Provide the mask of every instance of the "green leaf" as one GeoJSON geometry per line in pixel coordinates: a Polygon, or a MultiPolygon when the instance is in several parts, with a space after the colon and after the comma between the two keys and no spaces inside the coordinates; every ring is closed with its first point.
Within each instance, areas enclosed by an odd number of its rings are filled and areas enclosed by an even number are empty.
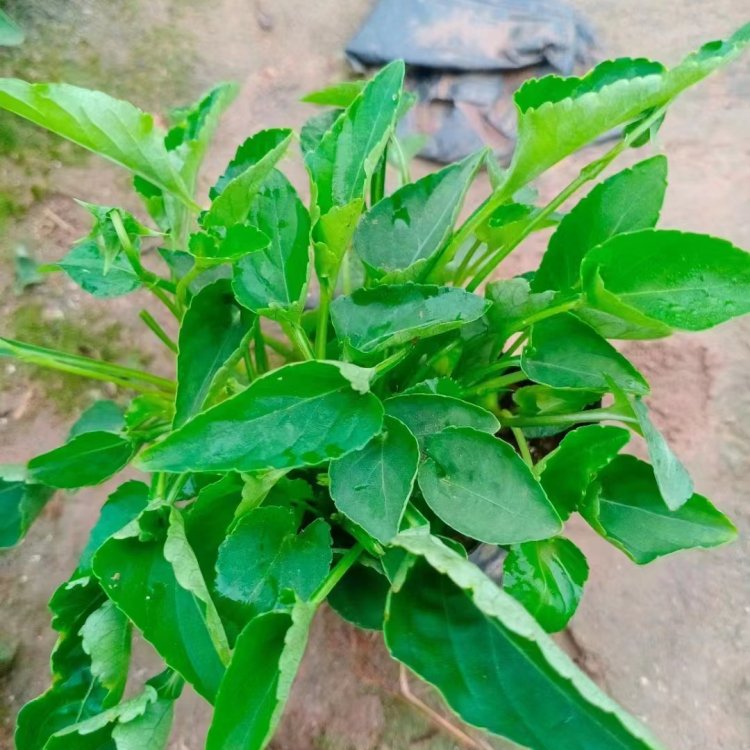
{"type": "Polygon", "coordinates": [[[535,318],[538,314],[555,305],[557,295],[552,291],[547,291],[540,293],[532,293],[528,280],[521,277],[491,282],[485,290],[486,297],[492,303],[486,314],[490,329],[501,341],[507,339],[510,334],[525,327],[527,320],[535,318]]]}
{"type": "Polygon", "coordinates": [[[127,678],[130,659],[131,631],[128,619],[111,601],[107,601],[87,618],[80,631],[82,649],[91,659],[90,673],[108,693],[119,697],[123,694],[127,678]]]}
{"type": "Polygon", "coordinates": [[[646,564],[659,557],[684,549],[717,547],[731,541],[737,536],[737,530],[729,519],[715,508],[705,497],[695,494],[676,511],[670,511],[663,500],[651,466],[631,456],[623,455],[617,457],[600,472],[597,483],[591,486],[581,514],[597,532],[639,564],[646,564]]]}
{"type": "Polygon", "coordinates": [[[88,541],[80,557],[77,571],[82,576],[92,575],[92,564],[93,556],[106,540],[138,517],[148,504],[149,492],[149,487],[142,482],[131,480],[119,486],[108,498],[102,507],[97,522],[91,530],[88,541]]]}
{"type": "Polygon", "coordinates": [[[126,466],[134,454],[134,446],[128,439],[110,432],[95,431],[81,434],[58,448],[34,458],[28,464],[29,477],[50,487],[69,489],[100,484],[126,466]]]}
{"type": "Polygon", "coordinates": [[[588,577],[589,569],[585,556],[570,540],[560,537],[541,541],[527,542],[511,548],[503,564],[503,588],[521,604],[547,632],[556,632],[564,629],[575,612],[582,596],[584,584],[588,577]]]}
{"type": "Polygon", "coordinates": [[[201,222],[204,227],[228,227],[245,221],[253,201],[276,164],[285,153],[292,139],[292,132],[287,129],[272,129],[259,132],[248,139],[239,147],[234,158],[212,191],[212,206],[201,218],[201,222]]]}
{"type": "Polygon", "coordinates": [[[426,437],[442,431],[447,427],[469,427],[492,435],[500,431],[500,423],[492,413],[474,404],[448,396],[424,393],[407,394],[390,397],[383,403],[387,414],[403,422],[417,439],[422,448],[426,437]]]}
{"type": "Polygon", "coordinates": [[[662,746],[637,722],[600,691],[549,638],[523,607],[475,566],[422,529],[413,529],[396,536],[396,544],[422,558],[408,573],[405,583],[390,594],[385,625],[385,640],[392,655],[438,689],[450,706],[466,721],[534,750],[661,750],[662,746]]]}
{"type": "Polygon", "coordinates": [[[118,692],[109,690],[96,680],[91,671],[91,660],[83,649],[80,631],[90,616],[98,610],[106,600],[101,589],[93,579],[86,577],[66,581],[56,591],[48,604],[53,614],[52,625],[59,635],[51,657],[52,685],[47,691],[24,706],[18,715],[15,738],[17,750],[42,750],[51,736],[60,730],[97,714],[120,699],[118,692]]]}
{"type": "Polygon", "coordinates": [[[480,541],[495,544],[510,544],[541,539],[557,534],[561,529],[560,519],[531,471],[510,445],[492,435],[469,428],[449,428],[425,439],[426,460],[419,467],[418,482],[425,501],[442,520],[460,533],[480,541]]]}
{"type": "Polygon", "coordinates": [[[664,437],[651,421],[647,407],[642,400],[617,391],[613,389],[616,396],[630,405],[633,414],[638,422],[639,431],[645,439],[657,483],[663,499],[671,511],[678,510],[693,494],[693,483],[686,469],[672,450],[664,437]]]}
{"type": "Polygon", "coordinates": [[[692,331],[704,330],[750,311],[750,254],[723,240],[704,235],[667,230],[644,230],[614,237],[587,254],[581,268],[584,289],[590,306],[617,316],[628,315],[641,316],[668,330],[674,328],[692,331]]]}
{"type": "Polygon", "coordinates": [[[312,361],[287,365],[256,380],[247,389],[197,416],[142,454],[140,464],[146,471],[261,471],[273,468],[284,469],[318,464],[361,447],[381,429],[383,408],[377,399],[366,391],[371,371],[340,363],[312,361]]]}
{"type": "Polygon", "coordinates": [[[590,485],[601,470],[612,461],[619,452],[629,441],[629,432],[625,429],[613,426],[587,425],[576,429],[566,434],[557,449],[544,460],[540,481],[545,491],[561,517],[566,519],[579,508],[590,485]]]}
{"type": "Polygon", "coordinates": [[[458,328],[481,317],[487,308],[487,303],[480,297],[462,289],[427,285],[405,284],[401,285],[380,286],[370,289],[358,289],[351,295],[336,298],[331,306],[331,318],[337,334],[356,350],[365,353],[375,352],[419,338],[434,336],[458,328]]]}
{"type": "Polygon", "coordinates": [[[240,304],[257,313],[273,319],[298,316],[303,305],[307,287],[309,260],[308,252],[311,229],[309,215],[291,183],[279,171],[274,171],[267,180],[253,202],[247,220],[271,239],[269,247],[245,256],[234,267],[233,289],[240,304]]]}
{"type": "Polygon", "coordinates": [[[413,280],[443,246],[452,231],[467,192],[484,158],[486,152],[482,151],[401,188],[375,205],[363,217],[354,236],[354,249],[368,268],[378,276],[387,275],[392,280],[413,280]]]}
{"type": "Polygon", "coordinates": [[[25,34],[22,28],[15,23],[3,10],[0,10],[0,46],[17,46],[23,43],[25,39],[25,34]]]}
{"type": "Polygon", "coordinates": [[[188,541],[196,556],[204,578],[209,585],[213,585],[215,574],[215,567],[219,547],[226,536],[229,527],[235,516],[235,512],[241,501],[244,482],[239,474],[226,474],[219,480],[201,488],[195,501],[185,511],[185,530],[188,541]]]}
{"type": "Polygon", "coordinates": [[[157,237],[161,235],[138,221],[132,214],[120,208],[89,203],[77,199],[76,202],[92,216],[94,222],[87,238],[96,241],[103,258],[103,272],[105,276],[109,273],[112,263],[123,251],[123,240],[117,230],[114,220],[119,219],[127,237],[133,247],[139,251],[142,237],[157,237]]]}
{"type": "Polygon", "coordinates": [[[203,262],[212,264],[237,261],[248,255],[264,250],[269,247],[271,240],[265,233],[247,223],[239,223],[229,226],[223,236],[216,234],[204,232],[193,233],[189,241],[189,253],[203,262]]]}
{"type": "Polygon", "coordinates": [[[601,400],[601,393],[596,391],[569,390],[549,387],[544,385],[521,386],[512,392],[513,402],[519,406],[519,414],[533,416],[543,414],[555,414],[576,412],[591,404],[601,400]]]}
{"type": "Polygon", "coordinates": [[[236,83],[220,83],[192,106],[175,109],[170,114],[172,125],[165,139],[165,145],[170,152],[176,153],[181,163],[180,172],[188,185],[194,185],[198,171],[218,125],[219,118],[235,99],[240,89],[236,83]]]}
{"type": "Polygon", "coordinates": [[[315,150],[306,154],[305,161],[315,186],[315,201],[322,215],[328,213],[332,208],[346,206],[364,197],[370,180],[394,130],[402,94],[404,75],[404,62],[394,61],[379,71],[326,133],[315,150]]]}
{"type": "Polygon", "coordinates": [[[57,732],[44,747],[44,750],[165,750],[171,727],[173,707],[173,698],[161,698],[150,680],[140,694],[87,719],[75,723],[57,732]]]}
{"type": "Polygon", "coordinates": [[[216,568],[216,588],[222,596],[247,606],[253,615],[273,610],[285,603],[285,592],[290,591],[303,600],[308,599],[328,574],[332,557],[330,529],[325,521],[317,519],[298,535],[296,518],[291,510],[279,507],[260,507],[252,510],[239,518],[220,548],[216,568]]]}
{"type": "Polygon", "coordinates": [[[0,108],[10,111],[118,164],[191,204],[192,198],[176,169],[164,145],[164,133],[154,124],[153,117],[127,102],[113,98],[103,93],[60,83],[41,83],[31,84],[18,79],[2,78],[0,82],[0,108]]]}
{"type": "Polygon", "coordinates": [[[325,134],[333,125],[342,113],[342,109],[334,109],[319,113],[308,119],[302,127],[300,133],[300,144],[302,152],[305,156],[309,153],[317,149],[325,134]]]}
{"type": "Polygon", "coordinates": [[[353,102],[362,92],[365,85],[365,81],[344,81],[325,88],[311,92],[303,97],[300,101],[308,103],[325,106],[341,108],[349,107],[353,102]]]}
{"type": "Polygon", "coordinates": [[[73,246],[63,258],[53,266],[61,269],[86,292],[100,298],[112,298],[127,294],[141,287],[141,281],[126,258],[122,255],[115,258],[105,274],[105,258],[95,240],[87,239],[73,246]]]}
{"type": "Polygon", "coordinates": [[[588,325],[570,314],[562,314],[536,323],[532,328],[529,344],[524,350],[521,360],[521,368],[531,380],[557,388],[571,388],[604,391],[608,391],[611,381],[625,391],[642,395],[648,392],[649,388],[645,379],[625,357],[588,325]]]}
{"type": "Polygon", "coordinates": [[[314,247],[314,261],[316,274],[321,284],[328,288],[330,295],[334,291],[340,267],[344,256],[348,250],[362,210],[364,206],[364,200],[359,198],[346,205],[333,207],[315,223],[312,232],[314,247]]]}
{"type": "Polygon", "coordinates": [[[0,469],[0,548],[12,547],[23,538],[33,522],[54,494],[54,489],[32,481],[27,481],[25,470],[21,467],[15,468],[3,465],[0,469]]]}
{"type": "Polygon", "coordinates": [[[602,62],[582,78],[562,78],[550,76],[530,80],[518,89],[514,96],[518,117],[518,140],[504,188],[510,194],[570,154],[609,131],[639,117],[644,111],[665,105],[682,91],[698,82],[739,55],[750,40],[750,23],[740,29],[727,41],[708,43],[671,70],[665,70],[661,64],[642,59],[622,59],[602,62]]]}
{"type": "Polygon", "coordinates": [[[35,258],[31,255],[23,244],[17,244],[14,249],[13,254],[13,273],[14,279],[13,290],[16,295],[22,295],[25,290],[43,283],[44,279],[43,275],[40,271],[40,267],[35,258]]]}
{"type": "Polygon", "coordinates": [[[563,219],[550,240],[548,248],[532,280],[532,289],[536,292],[547,290],[568,290],[579,286],[581,262],[588,251],[616,235],[654,227],[659,219],[667,184],[667,160],[663,155],[657,155],[620,172],[595,186],[563,219]]]}
{"type": "Polygon", "coordinates": [[[390,588],[388,580],[384,574],[375,570],[369,565],[355,565],[350,568],[328,596],[327,602],[343,619],[363,629],[370,630],[382,630],[387,596],[390,588]]]}
{"type": "Polygon", "coordinates": [[[131,619],[168,665],[180,673],[207,700],[214,701],[229,653],[228,644],[194,555],[185,538],[183,524],[178,510],[159,505],[158,501],[144,511],[138,520],[108,539],[94,555],[93,566],[94,572],[111,600],[131,619]]]}
{"type": "Polygon", "coordinates": [[[417,441],[405,425],[395,418],[386,416],[382,433],[373,437],[367,445],[332,462],[329,468],[331,496],[337,508],[379,541],[386,543],[398,532],[401,519],[410,496],[416,475],[419,461],[419,447],[417,441]]]}
{"type": "Polygon", "coordinates": [[[116,402],[109,400],[96,400],[81,415],[71,428],[68,435],[68,441],[84,433],[100,431],[115,433],[121,432],[124,427],[124,411],[116,402]]]}
{"type": "Polygon", "coordinates": [[[263,750],[271,739],[278,724],[306,646],[310,624],[315,611],[315,606],[297,603],[289,613],[283,612],[266,613],[251,620],[239,636],[230,665],[220,688],[213,720],[209,729],[206,745],[206,750],[263,750]]]}
{"type": "Polygon", "coordinates": [[[183,318],[178,339],[177,374],[177,387],[175,405],[174,427],[179,427],[202,409],[212,393],[212,388],[242,355],[242,348],[247,346],[252,327],[252,316],[245,313],[237,306],[228,280],[219,280],[201,290],[192,300],[183,318]]]}

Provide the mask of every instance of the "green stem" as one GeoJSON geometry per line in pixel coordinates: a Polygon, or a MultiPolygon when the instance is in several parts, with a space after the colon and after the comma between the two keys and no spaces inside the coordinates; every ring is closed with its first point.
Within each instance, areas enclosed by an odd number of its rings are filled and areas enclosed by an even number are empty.
{"type": "Polygon", "coordinates": [[[363,551],[363,547],[358,543],[347,551],[330,572],[324,581],[314,593],[310,599],[310,603],[317,604],[322,603],[345,574],[359,558],[363,551]]]}
{"type": "MultiPolygon", "coordinates": [[[[535,213],[508,244],[489,257],[467,286],[468,291],[474,291],[509,253],[516,248],[541,222],[556,210],[585,184],[594,179],[613,161],[656,122],[665,114],[667,104],[657,109],[636,128],[629,132],[624,138],[601,157],[586,165],[575,179],[561,191],[546,205],[535,213]]],[[[510,192],[506,184],[488,200],[481,212],[486,220],[496,208],[507,200],[506,192],[510,192]]],[[[481,225],[481,221],[473,221],[471,232],[481,225]]],[[[523,185],[512,187],[514,191],[523,185]]]]}
{"type": "Polygon", "coordinates": [[[378,380],[384,375],[395,367],[408,357],[411,353],[411,349],[404,348],[383,360],[372,368],[376,371],[374,380],[378,380]]]}
{"type": "Polygon", "coordinates": [[[330,301],[330,295],[326,284],[321,284],[320,289],[320,298],[315,339],[315,354],[317,359],[325,359],[327,349],[328,327],[328,320],[330,301]]]}
{"type": "Polygon", "coordinates": [[[576,297],[575,299],[569,300],[550,307],[540,311],[525,318],[515,325],[512,333],[519,332],[540,321],[556,315],[570,311],[580,307],[583,301],[583,297],[576,297]]]}
{"type": "Polygon", "coordinates": [[[174,304],[166,295],[165,290],[174,293],[176,288],[172,283],[164,279],[145,268],[141,262],[139,252],[133,245],[118,211],[111,211],[110,216],[111,221],[127,259],[136,274],[157,299],[169,309],[172,314],[179,318],[179,314],[174,304]]]}
{"type": "Polygon", "coordinates": [[[179,309],[184,310],[187,306],[187,294],[189,290],[189,285],[206,270],[205,265],[201,264],[199,259],[196,259],[191,269],[181,278],[177,284],[175,294],[179,309]]]}
{"type": "Polygon", "coordinates": [[[528,443],[522,429],[515,427],[511,427],[511,431],[515,439],[524,462],[528,465],[532,472],[535,473],[535,467],[528,443]]]}
{"type": "Polygon", "coordinates": [[[477,238],[468,250],[465,255],[455,273],[453,277],[454,286],[461,286],[463,283],[465,275],[477,252],[483,245],[482,241],[477,238]]]}
{"type": "Polygon", "coordinates": [[[160,325],[147,310],[141,310],[139,316],[145,324],[157,337],[163,343],[174,353],[177,354],[178,350],[177,344],[173,341],[160,325]]]}
{"type": "Polygon", "coordinates": [[[412,182],[408,161],[403,151],[402,145],[399,139],[395,135],[391,137],[391,142],[395,155],[395,159],[398,166],[400,185],[402,187],[412,182]]]}
{"type": "Polygon", "coordinates": [[[300,355],[306,360],[312,360],[316,358],[309,340],[298,321],[280,321],[280,325],[289,339],[296,348],[300,355]]]}
{"type": "Polygon", "coordinates": [[[454,235],[450,242],[441,253],[426,276],[425,281],[434,281],[439,278],[442,271],[452,260],[464,244],[476,231],[494,212],[500,206],[510,198],[511,194],[506,193],[503,187],[499,187],[483,204],[478,207],[454,235]]]}
{"type": "Polygon", "coordinates": [[[0,338],[0,355],[7,354],[27,363],[80,375],[94,379],[109,381],[130,388],[143,391],[142,382],[157,386],[160,391],[170,393],[175,391],[175,382],[146,372],[90,358],[58,351],[8,339],[0,338]]]}
{"type": "Polygon", "coordinates": [[[597,422],[611,420],[637,424],[638,420],[633,416],[621,413],[614,410],[603,408],[564,414],[514,417],[506,417],[501,414],[499,418],[502,426],[511,428],[518,427],[529,427],[542,426],[565,425],[581,422],[597,422]]]}
{"type": "Polygon", "coordinates": [[[249,349],[245,349],[243,353],[243,360],[245,367],[248,380],[251,384],[257,377],[258,373],[252,360],[249,349]]]}
{"type": "Polygon", "coordinates": [[[292,361],[298,358],[297,351],[287,346],[270,335],[262,334],[264,344],[273,351],[282,356],[288,361],[292,361]]]}
{"type": "Polygon", "coordinates": [[[387,146],[382,155],[375,171],[372,177],[370,188],[370,204],[372,206],[382,200],[385,194],[386,171],[387,165],[387,146]]]}
{"type": "Polygon", "coordinates": [[[527,380],[528,376],[522,371],[512,373],[490,380],[468,389],[464,390],[462,396],[480,396],[498,391],[506,388],[511,385],[527,380]]]}
{"type": "Polygon", "coordinates": [[[499,371],[503,372],[513,367],[519,367],[520,358],[509,356],[503,356],[502,358],[484,367],[470,371],[464,379],[467,386],[474,386],[489,376],[494,374],[499,371]]]}
{"type": "Polygon", "coordinates": [[[268,371],[269,366],[264,338],[261,326],[260,317],[255,321],[253,334],[255,353],[255,358],[257,369],[257,374],[262,374],[268,371]]]}
{"type": "Polygon", "coordinates": [[[177,499],[181,490],[187,482],[190,476],[190,472],[185,472],[178,475],[175,479],[166,497],[166,501],[172,505],[177,499]]]}

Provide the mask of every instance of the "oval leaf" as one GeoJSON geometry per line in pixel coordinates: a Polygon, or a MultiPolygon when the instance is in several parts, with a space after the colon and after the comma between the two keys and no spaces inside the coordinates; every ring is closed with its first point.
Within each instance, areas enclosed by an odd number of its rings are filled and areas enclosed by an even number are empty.
{"type": "Polygon", "coordinates": [[[608,295],[600,294],[599,285],[620,303],[640,315],[664,326],[692,331],[704,330],[750,311],[750,254],[723,240],[704,235],[667,230],[645,230],[617,236],[593,250],[585,257],[581,271],[585,291],[592,306],[617,316],[622,313],[618,304],[610,305],[608,295]]]}
{"type": "Polygon", "coordinates": [[[482,432],[494,434],[500,431],[500,423],[492,413],[480,407],[460,399],[442,395],[416,393],[391,397],[384,402],[386,413],[398,419],[406,425],[422,446],[425,438],[430,435],[440,432],[448,427],[470,427],[482,432]]]}
{"type": "Polygon", "coordinates": [[[540,481],[549,498],[562,518],[566,519],[578,509],[590,485],[600,470],[610,463],[619,452],[629,442],[630,436],[628,430],[613,426],[587,425],[571,431],[562,440],[558,448],[544,460],[540,481]]]}
{"type": "Polygon", "coordinates": [[[383,411],[379,401],[371,394],[365,392],[370,371],[343,364],[312,361],[284,366],[256,380],[244,391],[193,418],[163,441],[144,451],[140,464],[148,471],[256,471],[314,465],[361,447],[381,429],[383,411]]]}
{"type": "Polygon", "coordinates": [[[425,439],[426,461],[419,467],[418,482],[427,504],[449,526],[474,539],[494,544],[510,544],[546,538],[560,532],[560,519],[530,469],[508,444],[490,435],[468,428],[450,428],[425,439]]]}
{"type": "Polygon", "coordinates": [[[126,466],[132,457],[134,450],[133,444],[127,439],[114,433],[97,431],[87,432],[77,436],[62,446],[32,459],[28,464],[29,477],[36,481],[55,488],[69,489],[100,484],[126,466]]]}
{"type": "Polygon", "coordinates": [[[652,469],[649,465],[631,456],[623,455],[613,460],[599,475],[597,483],[591,487],[581,513],[593,528],[606,539],[624,552],[638,564],[646,564],[659,557],[681,550],[699,547],[708,548],[719,546],[731,541],[737,536],[737,530],[729,519],[721,513],[703,496],[695,494],[676,511],[670,511],[663,500],[652,469]]]}
{"type": "Polygon", "coordinates": [[[316,201],[321,214],[327,214],[332,208],[345,206],[363,198],[369,181],[380,159],[394,128],[402,94],[405,69],[403,61],[397,60],[386,66],[372,79],[326,132],[315,150],[306,154],[305,161],[316,189],[316,201]]]}
{"type": "Polygon", "coordinates": [[[236,224],[245,222],[252,202],[276,164],[285,153],[292,139],[292,132],[287,129],[270,129],[258,132],[249,138],[240,146],[225,172],[211,191],[212,203],[210,208],[201,218],[201,224],[205,227],[230,227],[236,224]]]}
{"type": "Polygon", "coordinates": [[[427,285],[405,284],[403,285],[380,286],[370,289],[359,289],[349,296],[337,297],[331,306],[331,315],[333,324],[339,337],[347,341],[352,348],[363,353],[372,353],[419,338],[425,338],[459,328],[481,317],[489,305],[480,297],[462,289],[427,285]]]}
{"type": "Polygon", "coordinates": [[[220,372],[225,371],[242,355],[242,347],[246,345],[251,332],[253,315],[243,314],[236,304],[229,280],[220,280],[203,288],[192,300],[182,320],[178,342],[177,371],[177,388],[175,400],[175,413],[173,425],[179,427],[195,414],[200,411],[211,394],[212,386],[220,372]]]}
{"type": "Polygon", "coordinates": [[[648,384],[634,366],[610,344],[589,326],[570,314],[562,314],[537,323],[532,328],[529,345],[525,348],[521,360],[521,368],[531,380],[557,388],[570,388],[607,391],[612,381],[625,391],[642,395],[648,392],[648,384]]]}
{"type": "Polygon", "coordinates": [[[382,433],[373,437],[367,445],[331,463],[329,470],[331,496],[337,508],[379,541],[386,543],[398,532],[401,519],[412,490],[419,461],[419,449],[417,441],[404,424],[392,417],[386,416],[382,433]]]}
{"type": "Polygon", "coordinates": [[[291,183],[279,171],[274,171],[267,180],[252,204],[247,220],[271,238],[270,247],[247,255],[234,266],[233,288],[239,302],[251,310],[271,318],[298,313],[303,302],[307,286],[309,260],[308,251],[311,231],[309,215],[291,183]]]}
{"type": "Polygon", "coordinates": [[[503,588],[525,607],[546,632],[556,632],[564,629],[576,610],[582,596],[584,584],[588,577],[589,568],[584,554],[568,539],[557,538],[525,543],[511,548],[503,564],[503,588]]]}
{"type": "Polygon", "coordinates": [[[583,258],[589,250],[603,243],[615,235],[654,227],[658,221],[667,185],[667,160],[663,155],[657,155],[620,172],[597,185],[564,217],[550,240],[548,248],[533,278],[531,286],[533,291],[572,289],[580,283],[580,269],[583,258]]]}
{"type": "Polygon", "coordinates": [[[452,231],[467,191],[484,157],[484,152],[480,152],[403,187],[377,203],[363,217],[354,236],[354,250],[365,264],[380,275],[406,271],[411,268],[422,268],[441,248],[452,231]]]}
{"type": "Polygon", "coordinates": [[[88,239],[75,245],[55,266],[62,270],[86,292],[100,298],[113,298],[127,294],[141,287],[141,281],[126,258],[122,254],[116,257],[105,272],[105,258],[95,240],[88,239]]]}
{"type": "Polygon", "coordinates": [[[274,612],[261,615],[251,620],[238,637],[231,662],[218,694],[214,716],[207,737],[206,750],[261,750],[267,746],[278,724],[307,643],[308,634],[315,608],[310,605],[297,604],[290,613],[274,612]]]}
{"type": "Polygon", "coordinates": [[[9,467],[0,467],[0,548],[12,547],[23,538],[33,522],[54,494],[54,489],[34,482],[28,482],[25,477],[26,473],[23,469],[13,470],[9,467]]]}
{"type": "Polygon", "coordinates": [[[231,600],[248,606],[253,615],[273,610],[281,604],[284,592],[293,592],[300,600],[309,598],[329,572],[332,556],[330,529],[325,521],[317,519],[298,535],[295,515],[290,509],[279,507],[260,507],[250,511],[240,518],[220,547],[216,567],[216,588],[221,595],[231,600]]]}

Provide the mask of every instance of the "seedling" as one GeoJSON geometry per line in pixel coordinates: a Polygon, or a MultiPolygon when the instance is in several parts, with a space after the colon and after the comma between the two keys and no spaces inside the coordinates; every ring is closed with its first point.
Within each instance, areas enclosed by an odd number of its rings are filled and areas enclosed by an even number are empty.
{"type": "Polygon", "coordinates": [[[102,747],[153,749],[166,748],[173,707],[185,680],[215,708],[205,745],[211,750],[263,749],[273,736],[305,647],[310,622],[323,601],[360,627],[382,630],[391,656],[437,689],[465,722],[535,750],[658,749],[659,742],[579,671],[547,634],[565,627],[579,603],[588,572],[586,558],[564,534],[565,521],[575,513],[638,565],[677,551],[726,544],[737,534],[731,521],[695,490],[686,471],[648,416],[646,378],[610,343],[610,339],[648,339],[708,328],[750,311],[750,255],[719,238],[656,227],[667,183],[667,159],[655,154],[596,183],[603,171],[628,149],[648,148],[670,104],[685,90],[737,56],[750,40],[749,26],[727,41],[709,44],[672,69],[641,59],[604,62],[582,79],[549,77],[528,81],[515,93],[519,138],[511,165],[502,171],[484,150],[412,183],[395,128],[412,100],[403,90],[404,65],[394,61],[368,82],[315,92],[313,101],[333,108],[311,118],[299,139],[313,194],[308,208],[279,167],[298,141],[291,129],[266,129],[245,140],[203,204],[195,194],[199,166],[235,87],[220,85],[194,106],[173,112],[168,132],[131,104],[73,86],[0,80],[0,105],[130,170],[149,219],[137,219],[122,209],[88,204],[94,228],[55,265],[86,291],[99,298],[150,291],[173,323],[161,326],[149,310],[140,316],[176,363],[171,377],[0,338],[0,353],[34,364],[113,383],[135,396],[126,407],[99,401],[83,414],[62,446],[3,473],[1,543],[17,544],[54,491],[101,484],[129,465],[149,475],[149,481],[126,481],[107,498],[76,569],[49,603],[59,638],[52,655],[52,687],[21,710],[15,739],[20,750],[102,747]],[[547,205],[529,203],[529,185],[544,172],[602,135],[620,128],[620,138],[547,205]],[[535,231],[552,227],[548,248],[536,273],[487,283],[507,256],[535,231]],[[166,668],[123,700],[128,675],[132,627],[154,646],[166,668]],[[480,543],[505,550],[503,582],[493,581],[471,560],[480,543]],[[494,189],[464,222],[458,220],[468,189],[484,165],[494,189]],[[645,441],[651,463],[620,453],[634,434],[645,441]]]}

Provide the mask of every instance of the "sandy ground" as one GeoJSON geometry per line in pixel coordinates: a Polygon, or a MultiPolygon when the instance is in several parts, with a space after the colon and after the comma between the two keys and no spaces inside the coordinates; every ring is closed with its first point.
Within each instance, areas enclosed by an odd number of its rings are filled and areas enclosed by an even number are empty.
{"type": "MultiPolygon", "coordinates": [[[[734,517],[741,531],[740,542],[720,551],[687,553],[638,569],[579,523],[570,532],[592,561],[592,576],[568,641],[580,662],[615,698],[644,719],[672,750],[750,750],[750,582],[748,480],[750,473],[750,320],[699,335],[626,348],[652,382],[654,416],[692,472],[698,488],[734,517]]],[[[206,185],[218,174],[239,141],[259,127],[301,124],[311,110],[297,101],[304,92],[340,78],[346,71],[340,51],[370,7],[370,1],[221,0],[211,3],[130,0],[120,22],[129,31],[176,25],[188,41],[176,46],[155,32],[144,74],[173,69],[181,54],[192,63],[179,88],[197,93],[219,79],[241,81],[243,91],[222,126],[205,172],[206,185]]],[[[281,750],[447,749],[453,746],[398,699],[396,673],[387,660],[377,637],[355,632],[325,612],[316,622],[312,642],[274,748],[281,750]]],[[[670,158],[670,187],[662,225],[718,234],[750,249],[750,141],[750,58],[687,95],[671,112],[661,134],[661,146],[670,158]]],[[[20,645],[15,667],[0,685],[5,736],[0,732],[0,747],[10,747],[8,730],[20,705],[46,686],[50,634],[45,601],[73,565],[105,492],[85,491],[56,500],[21,547],[0,558],[1,631],[20,645]]],[[[606,55],[645,55],[671,63],[704,40],[725,36],[748,18],[747,0],[632,2],[577,0],[576,5],[593,20],[606,55]]],[[[93,160],[53,171],[47,196],[8,228],[2,250],[7,255],[10,238],[27,240],[41,260],[57,259],[85,227],[71,197],[119,204],[128,186],[120,173],[93,160]]],[[[45,388],[22,371],[4,374],[0,396],[0,463],[24,460],[61,442],[68,422],[44,396],[45,388]]],[[[20,300],[41,305],[48,320],[71,319],[89,310],[86,327],[96,328],[103,318],[122,322],[122,342],[151,356],[157,369],[164,366],[156,347],[139,329],[135,316],[143,301],[134,296],[96,307],[63,281],[55,279],[20,300]]],[[[128,45],[118,45],[117,3],[73,3],[69,57],[75,59],[77,39],[83,34],[118,64],[128,45]]],[[[207,713],[199,699],[189,695],[181,707],[172,745],[177,750],[201,748],[207,713]]],[[[19,300],[10,294],[10,270],[6,261],[0,281],[0,333],[11,333],[10,320],[19,300]]],[[[140,102],[163,109],[181,101],[165,79],[157,91],[144,92],[140,102]]],[[[582,162],[565,164],[539,185],[544,196],[569,181],[582,162]]],[[[532,266],[541,250],[538,241],[507,265],[509,273],[532,266]]],[[[302,177],[299,161],[289,164],[290,175],[302,177]]]]}

